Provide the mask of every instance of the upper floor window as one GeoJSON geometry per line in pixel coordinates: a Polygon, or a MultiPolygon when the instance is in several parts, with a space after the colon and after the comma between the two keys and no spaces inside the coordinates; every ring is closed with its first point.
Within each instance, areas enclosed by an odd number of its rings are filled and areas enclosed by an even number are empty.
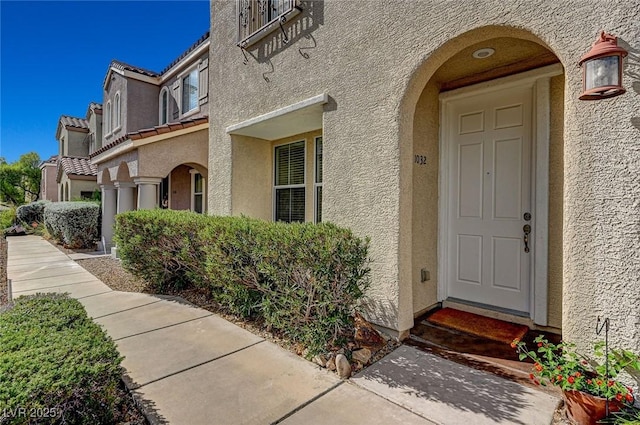
{"type": "Polygon", "coordinates": [[[107,103],[105,109],[105,116],[104,131],[105,135],[107,135],[111,133],[112,127],[112,106],[110,101],[107,101],[107,103]]]}
{"type": "Polygon", "coordinates": [[[305,219],[305,141],[297,142],[283,145],[275,147],[275,201],[274,199],[275,206],[274,217],[276,221],[292,222],[297,221],[302,223],[305,219]]]}
{"type": "Polygon", "coordinates": [[[237,0],[238,32],[238,44],[243,47],[247,46],[264,35],[279,27],[277,24],[280,18],[290,13],[300,11],[299,0],[237,0]]]}
{"type": "Polygon", "coordinates": [[[121,97],[119,92],[118,91],[115,95],[114,102],[114,127],[112,128],[116,129],[120,127],[121,125],[121,97]]]}
{"type": "Polygon", "coordinates": [[[182,113],[185,114],[192,110],[196,109],[198,106],[198,70],[199,69],[195,68],[182,78],[182,113]]]}
{"type": "Polygon", "coordinates": [[[160,100],[159,123],[160,125],[168,123],[168,111],[169,101],[168,88],[163,88],[160,96],[160,100]]]}

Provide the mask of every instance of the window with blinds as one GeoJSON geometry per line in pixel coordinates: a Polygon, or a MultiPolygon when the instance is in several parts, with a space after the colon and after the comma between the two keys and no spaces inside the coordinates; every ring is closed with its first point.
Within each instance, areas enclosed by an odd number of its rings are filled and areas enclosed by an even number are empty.
{"type": "Polygon", "coordinates": [[[292,222],[300,222],[305,221],[305,142],[302,141],[275,147],[275,185],[274,219],[277,221],[292,222]]]}
{"type": "Polygon", "coordinates": [[[189,72],[186,76],[182,78],[182,113],[185,114],[190,111],[198,107],[198,91],[199,87],[198,80],[198,69],[196,68],[189,72]]]}
{"type": "Polygon", "coordinates": [[[322,194],[323,172],[323,164],[322,160],[323,150],[323,144],[322,137],[317,137],[315,140],[315,181],[314,185],[315,205],[315,222],[318,223],[322,221],[322,194]]]}

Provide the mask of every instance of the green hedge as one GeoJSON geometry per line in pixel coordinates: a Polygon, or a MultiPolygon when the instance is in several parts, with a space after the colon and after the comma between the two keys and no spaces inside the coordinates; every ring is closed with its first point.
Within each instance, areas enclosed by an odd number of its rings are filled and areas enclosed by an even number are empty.
{"type": "Polygon", "coordinates": [[[13,307],[0,314],[0,413],[0,423],[17,424],[37,423],[58,424],[108,424],[115,423],[113,415],[120,400],[118,394],[121,377],[120,357],[112,340],[87,315],[82,305],[77,301],[60,294],[39,295],[18,298],[13,307]],[[32,412],[36,417],[30,418],[32,412]]]}
{"type": "Polygon", "coordinates": [[[50,204],[50,201],[44,200],[28,203],[17,208],[16,213],[16,218],[21,222],[25,223],[26,225],[30,225],[35,222],[38,223],[43,223],[44,219],[44,210],[46,206],[50,204]]]}
{"type": "Polygon", "coordinates": [[[99,237],[99,228],[100,206],[92,202],[58,202],[48,204],[44,210],[44,220],[46,228],[51,236],[66,247],[71,248],[92,248],[99,237]]]}
{"type": "Polygon", "coordinates": [[[352,315],[369,283],[368,242],[355,237],[350,230],[326,223],[318,224],[304,223],[296,224],[274,223],[242,217],[212,217],[193,213],[167,210],[148,210],[117,214],[115,237],[124,266],[133,273],[155,284],[160,291],[170,287],[207,287],[217,302],[236,314],[262,320],[267,327],[285,335],[292,341],[304,344],[312,354],[325,349],[327,344],[334,344],[352,325],[352,315]]]}

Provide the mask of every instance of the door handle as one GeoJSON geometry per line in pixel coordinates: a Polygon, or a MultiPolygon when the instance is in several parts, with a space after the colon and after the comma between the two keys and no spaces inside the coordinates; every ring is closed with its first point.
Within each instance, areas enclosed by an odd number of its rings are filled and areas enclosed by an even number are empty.
{"type": "Polygon", "coordinates": [[[531,225],[527,224],[523,226],[524,238],[523,237],[524,243],[524,250],[525,254],[530,252],[529,245],[529,235],[531,231],[531,225]]]}

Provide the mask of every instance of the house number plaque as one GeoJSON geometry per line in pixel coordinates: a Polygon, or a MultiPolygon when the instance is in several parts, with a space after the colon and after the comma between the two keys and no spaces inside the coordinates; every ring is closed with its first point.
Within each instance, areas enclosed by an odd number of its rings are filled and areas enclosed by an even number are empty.
{"type": "Polygon", "coordinates": [[[420,165],[426,165],[426,160],[427,160],[426,156],[422,155],[414,155],[414,163],[420,165]]]}

